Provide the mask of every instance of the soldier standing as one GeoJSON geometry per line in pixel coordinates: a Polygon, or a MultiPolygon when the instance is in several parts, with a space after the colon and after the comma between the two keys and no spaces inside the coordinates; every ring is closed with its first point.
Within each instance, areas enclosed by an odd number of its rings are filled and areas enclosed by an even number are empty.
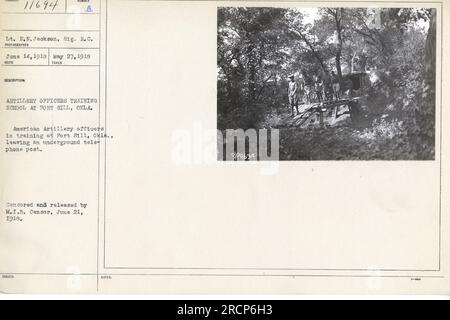
{"type": "Polygon", "coordinates": [[[322,103],[323,101],[323,81],[320,76],[315,76],[315,85],[314,83],[315,88],[315,92],[319,103],[322,103]]]}
{"type": "Polygon", "coordinates": [[[324,97],[325,101],[329,101],[332,100],[333,93],[332,86],[332,80],[330,75],[327,71],[324,75],[324,82],[323,80],[324,86],[324,97]]]}
{"type": "Polygon", "coordinates": [[[339,100],[340,98],[340,90],[341,90],[338,76],[336,75],[334,71],[332,73],[332,81],[333,95],[336,100],[339,100]]]}
{"type": "Polygon", "coordinates": [[[300,74],[299,77],[298,84],[299,100],[299,104],[304,104],[305,102],[305,82],[304,78],[302,74],[300,74]]]}
{"type": "Polygon", "coordinates": [[[291,108],[292,114],[293,117],[294,115],[294,106],[297,111],[297,115],[299,113],[298,104],[298,99],[299,89],[297,83],[295,82],[295,78],[294,74],[289,76],[290,81],[288,87],[288,91],[289,103],[291,108]]]}

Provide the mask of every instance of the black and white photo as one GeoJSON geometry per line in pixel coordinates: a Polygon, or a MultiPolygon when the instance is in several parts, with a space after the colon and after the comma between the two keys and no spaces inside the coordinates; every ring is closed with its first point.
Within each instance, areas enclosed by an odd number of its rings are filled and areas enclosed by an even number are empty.
{"type": "MultiPolygon", "coordinates": [[[[217,125],[220,132],[236,130],[237,140],[247,144],[245,159],[251,158],[249,144],[258,143],[247,136],[240,140],[239,133],[263,129],[279,132],[279,160],[435,160],[436,86],[436,10],[424,8],[281,8],[251,7],[222,7],[218,10],[217,57],[217,125]]],[[[232,134],[220,141],[219,145],[235,142],[232,134]]],[[[227,151],[223,151],[223,158],[229,160],[227,151]]]]}

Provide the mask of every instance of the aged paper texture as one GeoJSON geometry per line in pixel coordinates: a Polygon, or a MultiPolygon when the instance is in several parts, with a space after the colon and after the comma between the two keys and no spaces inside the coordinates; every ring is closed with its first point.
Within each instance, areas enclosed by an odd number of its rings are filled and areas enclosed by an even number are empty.
{"type": "Polygon", "coordinates": [[[450,292],[449,202],[449,154],[448,95],[449,5],[444,1],[345,2],[180,1],[55,0],[1,0],[0,133],[0,290],[5,293],[298,294],[411,294],[441,294],[450,292]]]}

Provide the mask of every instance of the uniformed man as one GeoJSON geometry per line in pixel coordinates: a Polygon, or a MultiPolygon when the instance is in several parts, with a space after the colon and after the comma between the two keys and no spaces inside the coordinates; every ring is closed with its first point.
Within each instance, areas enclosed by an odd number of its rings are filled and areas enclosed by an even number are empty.
{"type": "Polygon", "coordinates": [[[324,75],[323,83],[324,87],[323,92],[324,90],[324,99],[327,101],[331,101],[333,96],[332,82],[332,78],[328,72],[325,72],[324,75]]]}
{"type": "Polygon", "coordinates": [[[321,77],[317,75],[315,77],[314,83],[316,96],[319,103],[323,103],[323,81],[321,77]]]}
{"type": "Polygon", "coordinates": [[[305,100],[305,82],[304,78],[302,74],[299,75],[298,84],[298,88],[299,100],[299,104],[303,104],[305,103],[304,98],[305,100]]]}
{"type": "Polygon", "coordinates": [[[297,84],[295,80],[295,76],[290,74],[289,79],[290,79],[288,87],[288,91],[289,103],[291,108],[292,114],[293,117],[294,115],[294,107],[297,111],[297,115],[299,113],[298,104],[298,99],[299,89],[297,84]]]}
{"type": "Polygon", "coordinates": [[[311,104],[313,102],[314,90],[313,80],[311,76],[305,76],[304,81],[304,92],[305,100],[307,104],[311,104]]]}
{"type": "Polygon", "coordinates": [[[333,95],[336,100],[339,100],[340,98],[340,92],[341,90],[338,76],[336,75],[334,71],[332,73],[332,81],[333,95]]]}

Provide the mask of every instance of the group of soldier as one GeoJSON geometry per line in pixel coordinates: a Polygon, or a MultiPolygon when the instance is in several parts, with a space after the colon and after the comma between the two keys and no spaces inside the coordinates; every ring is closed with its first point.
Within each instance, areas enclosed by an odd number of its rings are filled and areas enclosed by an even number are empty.
{"type": "Polygon", "coordinates": [[[298,80],[295,79],[295,75],[289,75],[289,81],[288,90],[289,104],[292,111],[292,115],[294,115],[294,108],[299,114],[299,106],[300,102],[310,104],[314,102],[322,103],[326,101],[339,100],[341,99],[341,87],[339,78],[334,71],[330,73],[324,73],[321,75],[315,75],[312,80],[306,83],[301,74],[298,80]]]}

